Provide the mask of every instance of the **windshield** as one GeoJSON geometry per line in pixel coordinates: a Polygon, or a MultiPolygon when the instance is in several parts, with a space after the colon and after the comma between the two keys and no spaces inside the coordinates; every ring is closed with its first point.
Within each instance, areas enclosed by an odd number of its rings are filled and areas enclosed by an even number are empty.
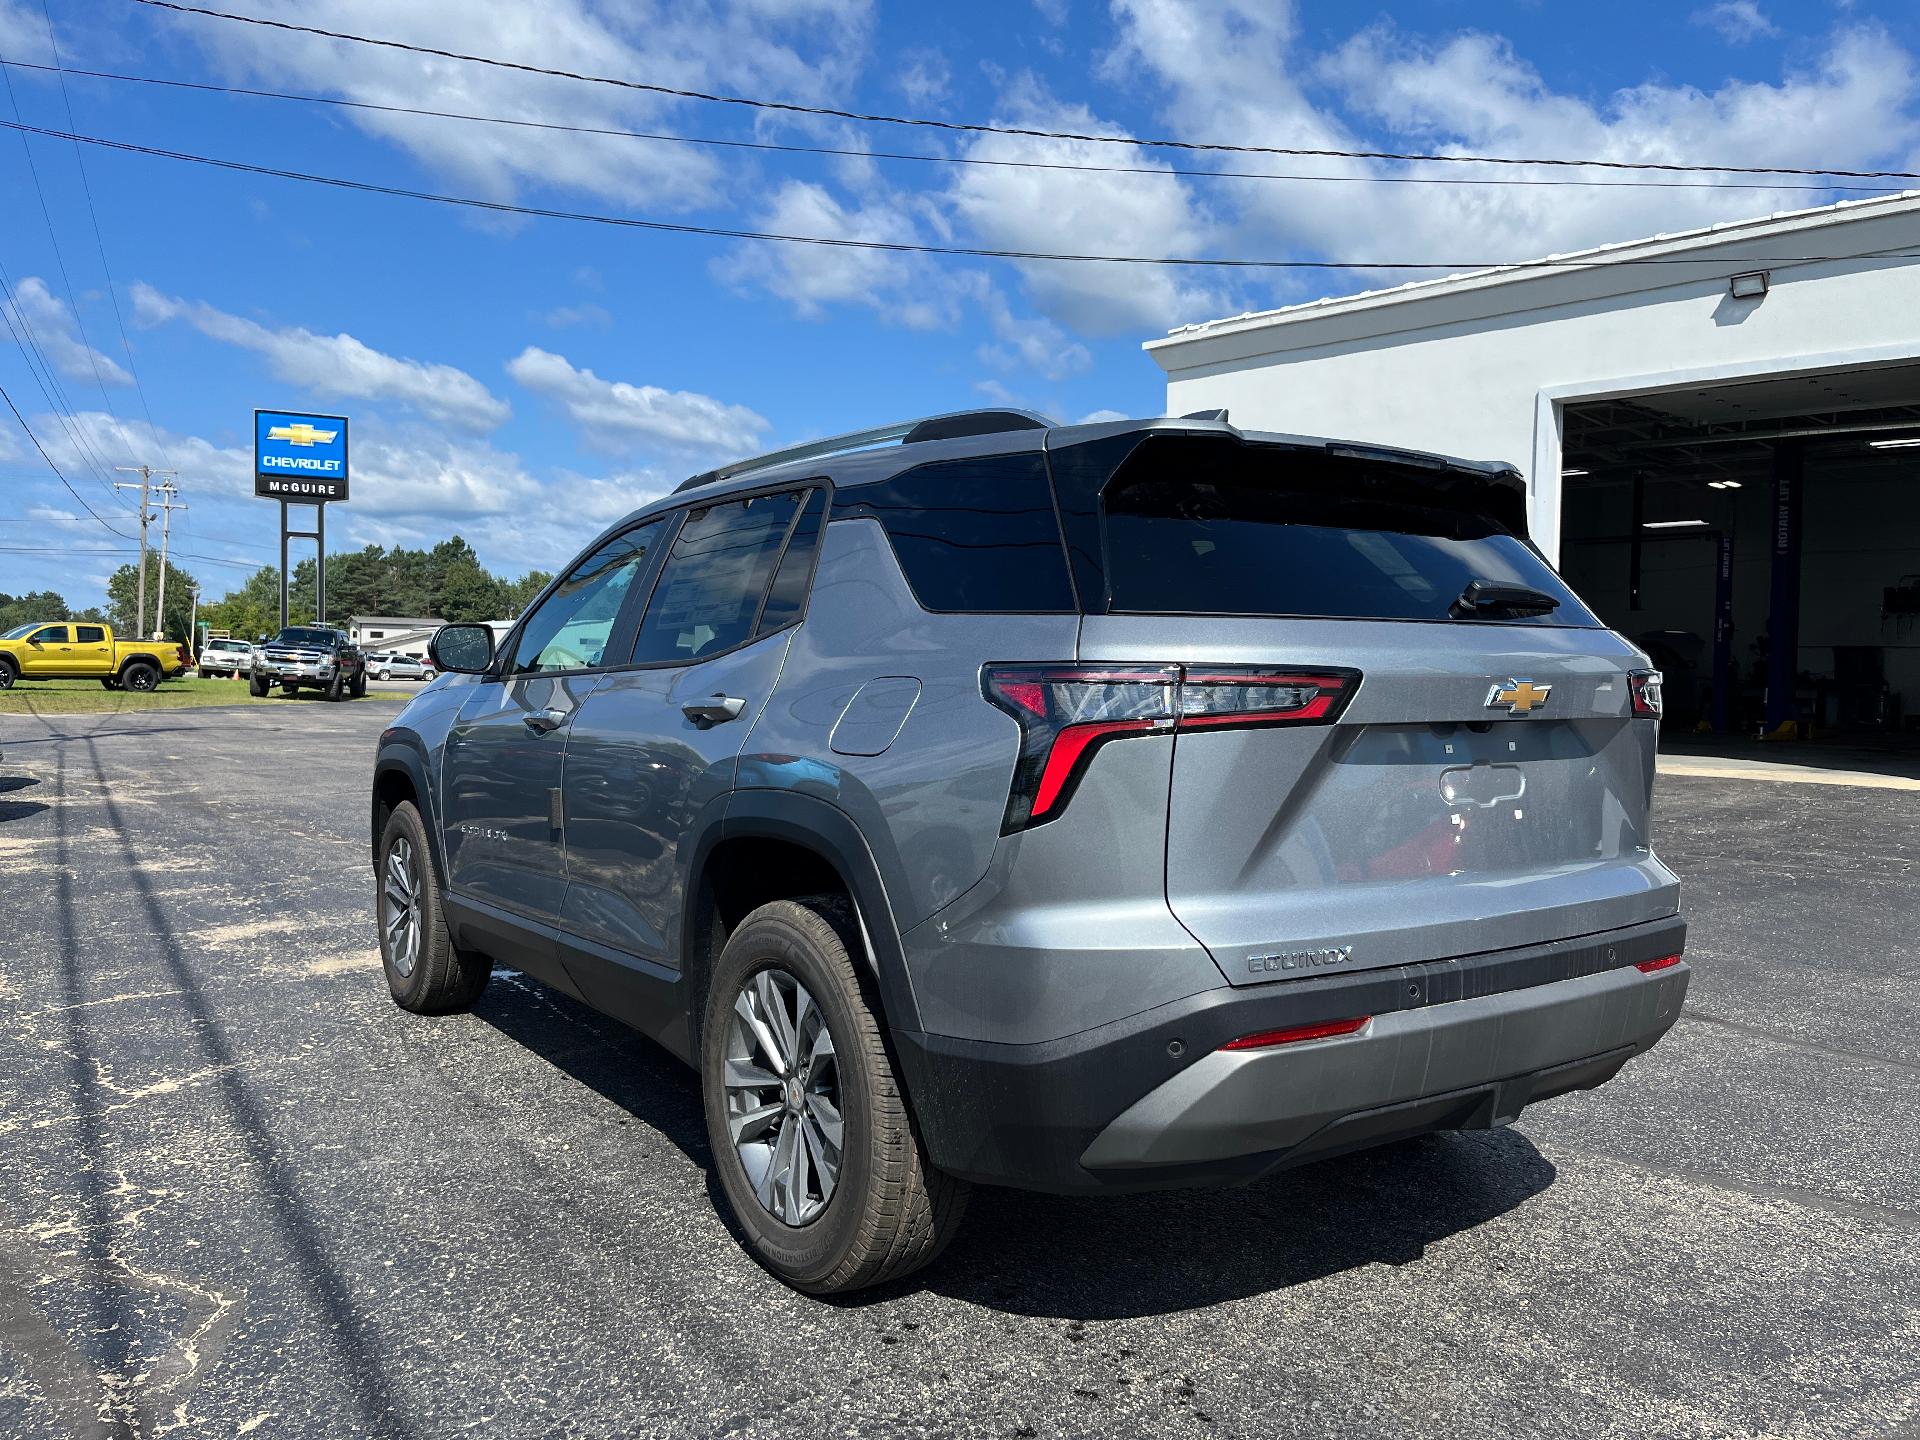
{"type": "Polygon", "coordinates": [[[16,626],[0,634],[0,639],[20,639],[38,629],[47,622],[34,621],[16,626]]]}
{"type": "Polygon", "coordinates": [[[339,641],[339,632],[315,627],[290,627],[279,632],[273,643],[285,646],[331,648],[339,641]]]}

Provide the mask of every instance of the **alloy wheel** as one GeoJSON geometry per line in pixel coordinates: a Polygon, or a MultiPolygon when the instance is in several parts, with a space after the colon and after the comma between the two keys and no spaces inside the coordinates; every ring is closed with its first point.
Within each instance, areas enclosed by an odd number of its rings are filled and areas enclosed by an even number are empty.
{"type": "Polygon", "coordinates": [[[383,878],[383,894],[385,902],[384,928],[388,959],[395,973],[402,979],[410,977],[417,961],[421,936],[420,881],[415,866],[414,849],[403,835],[395,839],[388,852],[383,878]]]}
{"type": "Polygon", "coordinates": [[[823,1213],[835,1192],[843,1160],[844,1136],[838,1068],[833,1038],[824,1013],[799,978],[780,968],[769,967],[752,973],[735,996],[726,1036],[725,1063],[726,1116],[730,1135],[747,1178],[763,1209],[789,1226],[803,1226],[823,1213]]]}

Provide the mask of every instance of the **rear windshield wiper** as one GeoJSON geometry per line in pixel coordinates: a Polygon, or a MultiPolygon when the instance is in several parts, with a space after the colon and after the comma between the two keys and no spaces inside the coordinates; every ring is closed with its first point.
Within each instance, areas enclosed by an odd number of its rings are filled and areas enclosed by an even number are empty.
{"type": "Polygon", "coordinates": [[[1469,583],[1450,608],[1449,614],[1453,618],[1527,617],[1547,614],[1558,608],[1560,601],[1555,597],[1532,587],[1475,579],[1469,583]]]}

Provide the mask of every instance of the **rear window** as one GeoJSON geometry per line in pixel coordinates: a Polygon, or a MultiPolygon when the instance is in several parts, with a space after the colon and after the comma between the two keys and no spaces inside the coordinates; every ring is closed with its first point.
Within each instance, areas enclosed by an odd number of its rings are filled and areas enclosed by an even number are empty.
{"type": "Polygon", "coordinates": [[[923,608],[940,612],[1065,613],[1076,608],[1044,457],[1037,454],[981,457],[923,465],[884,482],[836,491],[833,518],[870,517],[881,522],[914,595],[923,608]]]}
{"type": "Polygon", "coordinates": [[[1111,612],[1388,619],[1597,627],[1599,623],[1537,552],[1488,516],[1445,502],[1447,485],[1402,469],[1337,457],[1264,455],[1243,450],[1226,472],[1209,475],[1205,466],[1123,466],[1103,494],[1100,508],[1104,568],[1111,612]],[[1462,599],[1477,580],[1476,596],[1493,587],[1516,587],[1557,601],[1477,608],[1462,599]]]}

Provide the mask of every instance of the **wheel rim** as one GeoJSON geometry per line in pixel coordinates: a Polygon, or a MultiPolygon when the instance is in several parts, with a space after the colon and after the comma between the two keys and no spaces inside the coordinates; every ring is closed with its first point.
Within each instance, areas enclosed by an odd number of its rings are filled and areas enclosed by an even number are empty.
{"type": "Polygon", "coordinates": [[[421,935],[420,886],[413,848],[405,837],[396,838],[388,852],[382,880],[384,911],[383,929],[388,962],[401,979],[409,978],[417,961],[421,935]]]}
{"type": "Polygon", "coordinates": [[[836,1189],[845,1147],[837,1056],[826,1017],[802,982],[785,970],[769,966],[750,975],[736,995],[728,1023],[725,1056],[726,1118],[737,1156],[761,1206],[788,1226],[803,1226],[822,1214],[836,1189]]]}
{"type": "Polygon", "coordinates": [[[144,692],[154,688],[154,680],[150,673],[144,670],[136,670],[126,681],[128,687],[134,690],[144,692]]]}

